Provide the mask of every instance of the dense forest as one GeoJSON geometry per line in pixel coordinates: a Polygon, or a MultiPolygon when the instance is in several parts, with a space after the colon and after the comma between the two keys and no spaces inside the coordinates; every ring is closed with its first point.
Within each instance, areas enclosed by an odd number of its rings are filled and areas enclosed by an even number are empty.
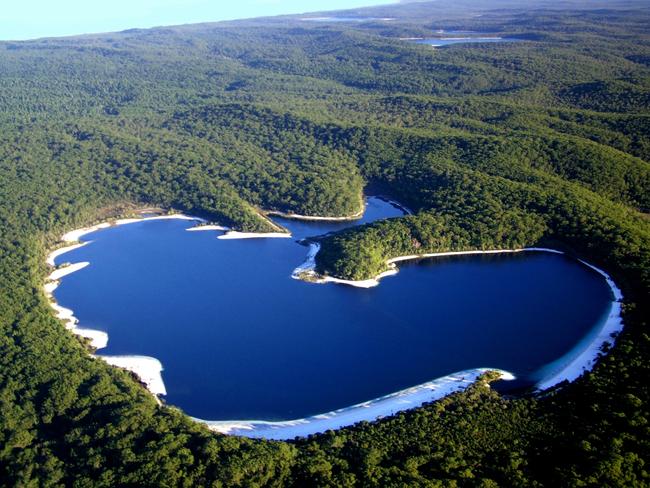
{"type": "Polygon", "coordinates": [[[649,486],[650,311],[650,7],[644,0],[576,1],[457,0],[453,2],[415,2],[344,12],[356,22],[314,22],[291,16],[0,44],[0,486],[649,486]],[[381,272],[391,256],[434,251],[551,245],[606,269],[623,290],[625,330],[592,372],[548,392],[503,396],[483,382],[437,402],[381,420],[289,442],[257,441],[214,433],[173,407],[160,406],[133,375],[90,357],[88,345],[65,329],[52,313],[41,287],[48,272],[45,257],[64,231],[152,205],[189,212],[243,230],[273,230],[263,210],[344,217],[358,211],[365,186],[402,201],[414,214],[319,237],[318,272],[346,278],[365,278],[381,272]],[[462,44],[440,48],[410,43],[401,38],[440,36],[439,30],[477,32],[516,38],[518,42],[462,44]]]}

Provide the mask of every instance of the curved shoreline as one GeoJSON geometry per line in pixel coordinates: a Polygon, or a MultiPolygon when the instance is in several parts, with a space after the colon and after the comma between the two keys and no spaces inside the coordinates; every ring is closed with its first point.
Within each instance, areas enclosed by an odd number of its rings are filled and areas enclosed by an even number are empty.
{"type": "MultiPolygon", "coordinates": [[[[54,292],[59,285],[62,278],[90,265],[89,262],[72,263],[65,266],[56,266],[55,259],[62,255],[87,245],[92,241],[78,241],[83,236],[96,231],[127,224],[158,220],[184,220],[196,222],[200,224],[185,230],[188,231],[225,231],[217,239],[241,239],[279,237],[286,238],[292,235],[288,233],[248,233],[233,231],[226,227],[210,223],[203,218],[177,213],[165,215],[157,215],[148,217],[126,218],[118,219],[72,230],[62,235],[60,241],[70,244],[51,251],[46,258],[46,263],[54,269],[46,279],[43,290],[47,299],[57,318],[65,322],[65,327],[76,335],[89,339],[91,346],[97,350],[107,347],[108,343],[108,334],[100,330],[82,328],[78,327],[79,321],[74,315],[73,310],[60,306],[54,298],[54,292]]],[[[91,354],[92,357],[101,359],[112,365],[123,368],[136,374],[145,385],[148,390],[158,399],[158,395],[166,395],[166,389],[161,373],[164,368],[158,359],[152,357],[135,355],[121,356],[107,356],[91,354]]]]}
{"type": "Polygon", "coordinates": [[[227,231],[227,232],[216,237],[221,240],[251,239],[256,238],[290,238],[293,236],[289,233],[283,232],[258,233],[254,233],[234,231],[227,231]]]}
{"type": "MultiPolygon", "coordinates": [[[[196,420],[206,424],[212,431],[255,438],[279,439],[289,439],[353,425],[361,421],[373,421],[444,397],[454,392],[463,390],[476,381],[480,375],[490,371],[498,371],[504,379],[515,379],[509,372],[485,368],[480,368],[460,372],[359,404],[307,418],[280,422],[258,421],[222,421],[196,420]]],[[[622,330],[621,306],[622,294],[609,275],[595,266],[580,260],[578,261],[605,277],[614,297],[608,318],[596,334],[594,339],[574,358],[559,371],[539,382],[536,386],[538,390],[544,390],[566,380],[572,381],[586,371],[592,369],[605,342],[613,342],[612,336],[622,330]]],[[[535,248],[477,251],[444,252],[401,256],[386,261],[390,269],[372,279],[360,281],[343,280],[330,277],[320,277],[315,272],[315,257],[320,248],[319,244],[312,242],[306,261],[292,272],[292,278],[323,283],[331,282],[366,288],[377,286],[381,278],[399,273],[395,263],[409,260],[460,255],[536,252],[565,253],[553,249],[535,248]]],[[[53,293],[62,278],[89,265],[86,261],[54,269],[48,278],[43,288],[57,317],[67,322],[66,327],[78,335],[89,338],[96,349],[105,348],[108,342],[108,335],[102,331],[77,328],[78,321],[71,310],[60,306],[54,301],[53,293]]],[[[164,367],[156,358],[144,356],[112,356],[90,355],[135,373],[158,401],[158,395],[166,395],[166,390],[161,373],[164,367]]],[[[180,214],[117,220],[113,223],[103,223],[65,233],[62,239],[72,245],[52,251],[47,258],[48,264],[54,264],[55,258],[89,243],[72,240],[94,231],[110,227],[149,220],[172,219],[190,220],[207,224],[205,220],[180,214]]],[[[241,233],[232,231],[217,237],[228,239],[262,237],[291,237],[288,233],[241,233]]],[[[185,230],[227,230],[220,226],[210,224],[189,228],[185,230]]]]}
{"type": "MultiPolygon", "coordinates": [[[[287,213],[275,210],[266,210],[262,211],[268,216],[271,215],[287,219],[307,221],[342,222],[356,220],[362,218],[366,210],[367,202],[364,197],[362,208],[354,214],[340,217],[314,216],[291,213],[287,213]]],[[[399,203],[386,197],[379,195],[374,195],[374,197],[384,201],[403,211],[405,214],[410,215],[413,213],[411,210],[399,203]]]]}
{"type": "Polygon", "coordinates": [[[213,431],[225,434],[276,440],[286,440],[350,426],[362,421],[372,421],[421,406],[467,388],[476,382],[484,374],[491,371],[499,373],[501,380],[511,380],[515,379],[511,373],[502,370],[486,368],[478,368],[458,372],[368,401],[333,411],[300,419],[285,421],[213,421],[194,419],[207,425],[213,431]]]}
{"type": "MultiPolygon", "coordinates": [[[[61,241],[65,242],[76,243],[75,246],[85,245],[83,243],[79,243],[79,238],[85,235],[99,230],[117,226],[146,221],[175,219],[195,221],[208,224],[206,220],[199,217],[188,216],[180,213],[173,214],[159,215],[148,217],[115,219],[114,221],[109,221],[78,229],[73,230],[66,233],[61,237],[61,241]]],[[[60,253],[55,255],[57,256],[64,253],[60,253]]],[[[56,250],[50,256],[57,252],[56,250]]]]}
{"type": "Polygon", "coordinates": [[[159,395],[166,395],[166,388],[161,373],[164,368],[159,360],[153,357],[137,355],[125,355],[121,356],[96,356],[111,365],[122,368],[134,373],[147,385],[147,389],[157,397],[159,395]]]}
{"type": "MultiPolygon", "coordinates": [[[[572,381],[593,368],[601,354],[602,349],[605,344],[614,344],[615,336],[621,332],[624,326],[621,313],[623,296],[621,291],[610,276],[603,270],[581,259],[576,260],[583,265],[598,273],[605,278],[613,297],[607,317],[600,325],[591,341],[586,344],[578,344],[568,355],[577,354],[571,360],[560,368],[538,381],[535,387],[538,391],[546,390],[564,381],[572,381]]],[[[386,260],[389,269],[373,278],[365,280],[347,280],[318,275],[315,270],[315,258],[320,248],[319,244],[311,243],[307,258],[303,264],[293,270],[292,278],[319,284],[330,283],[336,283],[361,288],[371,288],[379,285],[380,281],[383,277],[396,275],[399,270],[395,263],[428,258],[469,255],[514,253],[527,252],[544,252],[564,255],[564,252],[548,248],[499,249],[495,250],[454,251],[400,256],[386,260]]]]}
{"type": "Polygon", "coordinates": [[[584,373],[592,370],[595,366],[602,353],[602,349],[606,344],[613,345],[618,334],[623,330],[622,307],[623,294],[611,277],[603,270],[583,260],[577,259],[580,263],[604,277],[614,298],[611,303],[607,316],[589,343],[580,348],[580,343],[571,352],[575,353],[577,348],[583,349],[570,362],[557,371],[539,381],[536,386],[537,390],[542,391],[550,388],[564,381],[572,382],[584,373]]]}
{"type": "MultiPolygon", "coordinates": [[[[62,278],[89,266],[89,262],[72,263],[65,266],[56,266],[55,258],[84,246],[93,241],[78,242],[81,237],[95,231],[117,226],[147,221],[175,219],[192,221],[207,224],[207,220],[182,214],[170,214],[148,217],[119,219],[73,230],[66,233],[61,237],[61,241],[72,244],[54,250],[47,255],[46,262],[54,269],[46,279],[43,290],[56,317],[65,322],[65,327],[76,335],[89,339],[91,346],[97,350],[107,347],[108,343],[108,334],[100,330],[82,328],[78,327],[79,321],[74,315],[73,310],[63,307],[56,302],[53,295],[62,278]]],[[[166,395],[166,389],[161,374],[163,367],[159,360],[153,357],[132,355],[128,356],[105,356],[91,353],[91,357],[101,359],[114,366],[120,367],[136,374],[158,401],[158,395],[166,395]]],[[[217,230],[212,226],[206,225],[206,230],[217,230]]]]}
{"type": "Polygon", "coordinates": [[[358,219],[362,217],[365,211],[365,204],[363,208],[356,213],[348,216],[338,217],[314,216],[304,215],[291,213],[287,213],[279,211],[271,210],[266,210],[263,212],[267,215],[277,216],[287,219],[310,221],[349,221],[358,219]]]}
{"type": "Polygon", "coordinates": [[[347,285],[359,288],[370,288],[378,286],[381,279],[388,276],[395,276],[398,272],[398,268],[395,263],[404,261],[438,257],[469,255],[492,254],[529,252],[546,252],[558,254],[565,254],[555,249],[541,248],[505,249],[489,250],[455,251],[409,255],[400,256],[386,260],[386,264],[390,268],[385,271],[372,278],[364,280],[350,280],[332,277],[325,275],[319,275],[315,270],[315,257],[320,249],[320,244],[316,243],[309,243],[309,251],[306,260],[299,266],[295,268],[292,274],[292,278],[320,284],[329,283],[335,283],[347,285]]]}

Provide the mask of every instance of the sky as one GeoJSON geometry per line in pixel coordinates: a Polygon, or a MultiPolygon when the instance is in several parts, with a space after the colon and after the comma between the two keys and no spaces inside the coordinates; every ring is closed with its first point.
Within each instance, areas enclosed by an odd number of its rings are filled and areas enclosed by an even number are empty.
{"type": "Polygon", "coordinates": [[[41,37],[60,36],[117,31],[132,28],[142,28],[265,16],[353,8],[364,6],[394,3],[394,0],[4,0],[0,10],[0,40],[21,40],[41,37]]]}

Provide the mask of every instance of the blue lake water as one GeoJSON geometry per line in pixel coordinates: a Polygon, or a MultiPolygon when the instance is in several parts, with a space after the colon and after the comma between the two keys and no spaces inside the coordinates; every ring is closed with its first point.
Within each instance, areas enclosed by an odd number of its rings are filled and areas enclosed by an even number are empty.
{"type": "MultiPolygon", "coordinates": [[[[91,265],[63,279],[54,296],[62,306],[72,308],[83,327],[108,331],[109,343],[99,354],[114,355],[136,354],[157,357],[164,365],[163,377],[168,393],[165,400],[195,417],[213,420],[246,419],[282,420],[305,417],[362,402],[460,370],[478,367],[502,368],[515,374],[522,386],[535,384],[545,365],[564,357],[593,330],[609,309],[612,294],[603,278],[583,265],[561,255],[542,253],[462,257],[403,263],[397,276],[385,278],[377,288],[359,289],[343,285],[306,283],[289,277],[294,268],[304,261],[308,249],[295,241],[303,237],[317,235],[360,223],[301,222],[275,219],[292,231],[294,239],[217,240],[218,232],[185,232],[194,223],[180,220],[159,220],[114,227],[83,236],[93,243],[57,258],[56,263],[90,261],[91,265]]],[[[401,215],[400,210],[381,200],[371,197],[362,222],[401,215]]]]}

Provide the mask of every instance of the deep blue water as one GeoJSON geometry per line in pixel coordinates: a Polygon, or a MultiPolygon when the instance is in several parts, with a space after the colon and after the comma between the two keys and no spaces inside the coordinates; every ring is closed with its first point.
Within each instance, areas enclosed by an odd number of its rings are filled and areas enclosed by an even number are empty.
{"type": "MultiPolygon", "coordinates": [[[[164,366],[163,376],[168,392],[166,400],[194,417],[213,420],[244,419],[293,419],[348,406],[464,369],[487,366],[511,371],[525,384],[533,384],[543,366],[565,355],[593,329],[609,308],[610,290],[600,275],[563,256],[544,253],[439,259],[403,264],[397,276],[386,278],[374,289],[359,289],[341,285],[311,284],[289,278],[293,269],[304,261],[308,249],[294,242],[302,237],[316,235],[359,223],[327,224],[276,219],[291,229],[295,239],[218,240],[215,232],[185,232],[193,223],[179,220],[150,221],[110,228],[83,237],[93,243],[58,258],[56,263],[90,261],[92,265],[63,279],[55,294],[59,304],[74,309],[82,327],[107,330],[110,344],[99,353],[109,355],[136,354],[157,357],[164,366]]],[[[371,198],[364,221],[402,214],[388,203],[371,198]]]]}

